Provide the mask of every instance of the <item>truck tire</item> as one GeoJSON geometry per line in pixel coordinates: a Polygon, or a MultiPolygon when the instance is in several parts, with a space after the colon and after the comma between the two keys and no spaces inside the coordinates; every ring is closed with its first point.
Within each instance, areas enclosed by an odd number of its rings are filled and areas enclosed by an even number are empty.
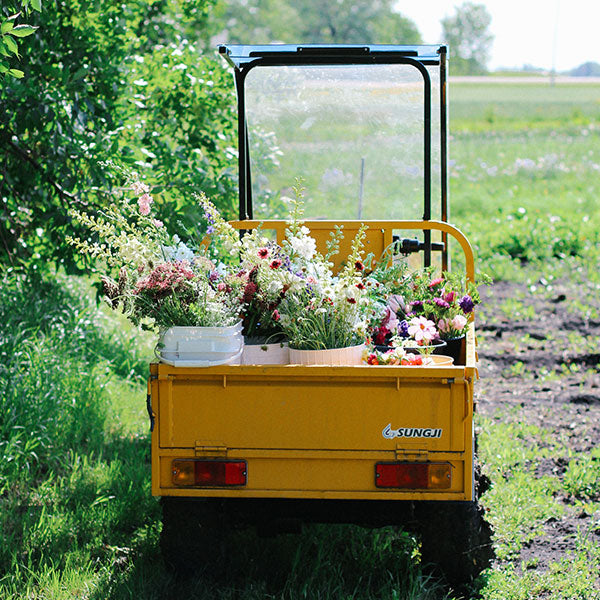
{"type": "Polygon", "coordinates": [[[199,499],[168,497],[162,497],[161,502],[163,517],[163,525],[160,538],[160,548],[166,567],[182,575],[196,573],[205,566],[219,565],[227,535],[227,527],[218,501],[210,499],[199,499]]]}
{"type": "Polygon", "coordinates": [[[476,502],[423,502],[416,506],[415,515],[418,520],[418,529],[421,539],[421,550],[422,562],[441,574],[452,587],[459,590],[472,583],[481,572],[490,566],[494,557],[491,527],[484,517],[483,508],[476,502]]]}

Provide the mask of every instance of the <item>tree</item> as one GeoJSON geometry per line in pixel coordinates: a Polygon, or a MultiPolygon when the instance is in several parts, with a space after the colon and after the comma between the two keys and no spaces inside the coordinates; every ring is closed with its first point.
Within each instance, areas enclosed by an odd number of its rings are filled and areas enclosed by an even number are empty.
{"type": "Polygon", "coordinates": [[[111,202],[111,188],[119,183],[104,162],[113,159],[136,170],[153,188],[159,218],[167,224],[180,221],[192,228],[199,218],[191,192],[202,190],[211,196],[225,213],[231,215],[236,202],[236,131],[234,86],[226,66],[216,54],[203,51],[209,37],[206,23],[211,0],[131,0],[125,3],[115,0],[58,0],[44,4],[42,16],[30,15],[39,29],[28,40],[27,51],[20,60],[26,75],[22,79],[4,78],[0,92],[0,263],[17,265],[34,261],[41,263],[52,261],[75,267],[79,258],[64,242],[66,232],[73,233],[67,208],[78,205],[97,210],[111,202]]]}
{"type": "Polygon", "coordinates": [[[305,0],[299,3],[288,0],[220,0],[222,37],[229,43],[263,44],[278,41],[290,43],[342,43],[355,44],[376,43],[415,44],[421,42],[421,37],[413,22],[393,10],[394,0],[338,0],[334,2],[323,2],[319,0],[305,0]]]}
{"type": "Polygon", "coordinates": [[[441,22],[443,30],[444,41],[449,45],[449,53],[453,73],[471,75],[485,73],[487,69],[493,37],[489,30],[491,22],[491,16],[484,5],[466,2],[457,7],[454,15],[443,18],[441,22]]]}

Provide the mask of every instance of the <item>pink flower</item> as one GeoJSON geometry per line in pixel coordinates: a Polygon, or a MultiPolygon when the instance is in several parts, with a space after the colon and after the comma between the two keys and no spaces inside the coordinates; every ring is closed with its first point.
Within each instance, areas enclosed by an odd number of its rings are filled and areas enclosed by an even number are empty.
{"type": "Polygon", "coordinates": [[[140,214],[145,216],[150,213],[150,206],[153,201],[152,197],[146,193],[138,198],[138,205],[140,214]]]}
{"type": "Polygon", "coordinates": [[[217,290],[221,292],[226,290],[226,285],[222,282],[217,285],[217,290]]]}
{"type": "Polygon", "coordinates": [[[149,189],[148,185],[139,181],[134,181],[132,184],[132,188],[135,194],[138,195],[144,194],[148,193],[150,188],[149,189]]]}
{"type": "Polygon", "coordinates": [[[381,326],[386,328],[390,331],[397,331],[399,324],[396,314],[386,305],[384,316],[381,322],[381,326]]]}
{"type": "Polygon", "coordinates": [[[279,321],[281,317],[277,309],[275,309],[272,314],[272,317],[275,322],[279,321]]]}
{"type": "Polygon", "coordinates": [[[452,304],[456,298],[457,297],[457,293],[453,291],[449,292],[443,296],[444,301],[448,303],[448,304],[452,304]]]}
{"type": "Polygon", "coordinates": [[[451,323],[452,327],[457,331],[459,331],[463,330],[467,323],[467,320],[465,316],[461,315],[457,315],[452,319],[451,323]]]}
{"type": "Polygon", "coordinates": [[[164,226],[163,222],[157,219],[154,219],[153,222],[156,228],[161,228],[164,226]]]}
{"type": "Polygon", "coordinates": [[[266,259],[269,255],[269,250],[266,248],[261,248],[258,250],[258,254],[259,258],[264,259],[266,259]]]}
{"type": "Polygon", "coordinates": [[[413,317],[409,323],[408,334],[418,342],[423,342],[427,343],[438,337],[438,334],[434,323],[424,317],[413,317]]]}
{"type": "Polygon", "coordinates": [[[400,308],[404,309],[405,304],[404,299],[401,295],[390,295],[387,301],[387,304],[391,310],[396,314],[400,308]]]}
{"type": "Polygon", "coordinates": [[[448,332],[451,326],[448,320],[448,319],[443,318],[438,321],[437,326],[438,330],[443,333],[444,333],[448,332]]]}
{"type": "Polygon", "coordinates": [[[274,259],[269,265],[271,269],[276,269],[280,267],[282,263],[283,262],[279,259],[274,259]]]}
{"type": "Polygon", "coordinates": [[[430,282],[428,287],[431,289],[439,285],[444,282],[443,278],[436,278],[430,282]]]}

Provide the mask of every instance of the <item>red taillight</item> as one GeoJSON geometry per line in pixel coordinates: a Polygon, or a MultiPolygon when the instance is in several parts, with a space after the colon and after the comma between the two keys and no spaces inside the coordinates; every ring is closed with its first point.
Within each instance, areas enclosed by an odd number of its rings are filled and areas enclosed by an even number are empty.
{"type": "Polygon", "coordinates": [[[411,489],[449,489],[451,486],[451,467],[450,463],[396,463],[377,463],[375,466],[375,487],[386,488],[411,489]]]}
{"type": "Polygon", "coordinates": [[[181,486],[239,486],[246,485],[247,479],[247,465],[246,461],[223,460],[206,460],[184,459],[177,459],[172,461],[172,480],[174,485],[181,486]]]}

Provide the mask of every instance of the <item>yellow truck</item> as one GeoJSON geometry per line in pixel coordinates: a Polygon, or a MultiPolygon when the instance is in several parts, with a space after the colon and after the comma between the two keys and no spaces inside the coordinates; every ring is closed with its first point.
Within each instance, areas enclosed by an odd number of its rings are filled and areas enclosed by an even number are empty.
{"type": "MultiPolygon", "coordinates": [[[[435,366],[369,366],[235,365],[194,368],[151,363],[147,404],[152,424],[152,492],[163,499],[162,549],[167,561],[180,564],[213,555],[215,543],[230,528],[256,526],[263,534],[297,530],[303,523],[322,522],[353,523],[368,526],[400,525],[421,535],[422,559],[439,564],[452,583],[465,582],[486,567],[491,560],[490,530],[477,503],[478,485],[474,466],[473,387],[478,374],[473,322],[455,364],[435,366]]],[[[466,237],[448,222],[446,128],[446,48],[442,46],[277,46],[222,46],[219,51],[234,67],[238,97],[239,123],[240,219],[232,224],[243,231],[262,225],[280,242],[287,224],[276,218],[276,208],[262,221],[254,219],[253,201],[267,185],[274,187],[281,172],[271,169],[271,182],[260,173],[262,155],[251,159],[252,150],[261,152],[251,120],[247,118],[250,97],[277,120],[289,119],[284,129],[301,140],[281,144],[281,154],[297,157],[306,143],[302,122],[280,113],[286,105],[316,98],[316,108],[301,115],[307,120],[342,103],[323,92],[329,87],[366,99],[366,113],[373,114],[374,91],[394,96],[410,95],[408,119],[419,113],[418,126],[424,132],[417,142],[425,210],[422,219],[375,220],[367,217],[386,202],[364,193],[365,183],[374,177],[365,167],[367,159],[375,172],[385,160],[374,160],[368,148],[359,148],[361,173],[357,220],[317,219],[305,222],[321,249],[334,226],[342,224],[349,240],[362,223],[368,224],[366,247],[377,258],[389,247],[444,269],[450,268],[450,240],[461,250],[457,259],[469,279],[474,280],[474,257],[466,237]],[[439,175],[440,218],[434,218],[431,203],[433,173],[439,175]],[[249,74],[261,70],[259,94],[248,91],[249,74]],[[290,89],[290,80],[303,78],[302,86],[290,89]],[[417,82],[406,78],[406,70],[417,73],[417,82]],[[437,131],[432,125],[434,111],[439,121],[437,131]],[[418,100],[422,110],[416,114],[412,105],[418,100]],[[271,98],[284,89],[284,100],[271,98]],[[422,237],[402,237],[407,231],[422,237]],[[433,132],[440,137],[436,145],[432,141],[433,132]]],[[[341,157],[326,150],[315,164],[326,174],[341,157]]],[[[382,139],[375,141],[375,156],[381,153],[382,139]]],[[[355,113],[360,100],[349,99],[355,113]]],[[[333,144],[329,133],[326,146],[333,144]]]]}

